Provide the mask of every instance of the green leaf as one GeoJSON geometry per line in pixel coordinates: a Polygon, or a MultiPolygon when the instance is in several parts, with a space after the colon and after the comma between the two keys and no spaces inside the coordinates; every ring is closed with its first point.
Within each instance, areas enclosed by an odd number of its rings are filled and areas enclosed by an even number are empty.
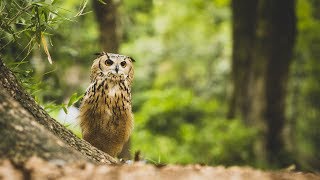
{"type": "Polygon", "coordinates": [[[98,0],[99,2],[105,5],[108,3],[106,2],[105,2],[102,0],[98,0]]]}
{"type": "Polygon", "coordinates": [[[69,107],[79,101],[83,96],[84,95],[79,95],[76,93],[74,93],[70,98],[70,99],[67,106],[69,107]]]}
{"type": "Polygon", "coordinates": [[[65,114],[68,114],[68,111],[66,107],[64,106],[62,106],[63,111],[64,109],[65,114]]]}

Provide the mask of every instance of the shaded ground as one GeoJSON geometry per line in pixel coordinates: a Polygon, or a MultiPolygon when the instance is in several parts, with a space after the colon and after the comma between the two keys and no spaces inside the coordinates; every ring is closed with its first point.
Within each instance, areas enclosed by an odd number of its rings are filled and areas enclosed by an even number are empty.
{"type": "Polygon", "coordinates": [[[182,166],[174,165],[169,165],[161,167],[157,167],[152,165],[147,165],[143,163],[136,163],[129,165],[96,165],[89,163],[66,164],[62,161],[57,160],[57,161],[46,162],[38,158],[31,158],[22,166],[15,166],[7,160],[1,161],[0,164],[0,179],[42,179],[88,179],[167,179],[179,179],[183,180],[194,179],[257,179],[261,180],[270,179],[314,179],[320,179],[320,174],[305,173],[297,172],[284,172],[280,171],[276,172],[268,172],[257,170],[247,167],[234,167],[226,168],[221,166],[215,167],[195,165],[182,166]]]}

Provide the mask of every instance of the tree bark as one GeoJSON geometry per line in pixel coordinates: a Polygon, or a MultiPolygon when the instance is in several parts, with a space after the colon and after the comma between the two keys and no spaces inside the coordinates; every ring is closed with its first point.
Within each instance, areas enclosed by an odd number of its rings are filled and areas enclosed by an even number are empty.
{"type": "MultiPolygon", "coordinates": [[[[17,145],[22,144],[21,148],[27,151],[31,150],[25,154],[21,154],[21,156],[28,155],[34,150],[36,151],[38,145],[42,143],[46,144],[46,141],[50,142],[50,147],[55,146],[54,142],[61,144],[55,139],[51,137],[55,136],[58,138],[69,147],[68,153],[59,155],[55,155],[57,149],[43,148],[37,154],[47,151],[48,156],[57,157],[67,156],[76,151],[80,152],[84,158],[81,159],[88,159],[94,162],[105,163],[116,163],[116,160],[107,154],[95,148],[85,141],[80,139],[69,130],[48,115],[21,86],[14,75],[3,63],[2,59],[0,59],[0,86],[2,90],[1,95],[3,101],[1,101],[1,124],[0,128],[2,133],[1,136],[3,138],[12,136],[10,140],[1,142],[4,147],[6,144],[2,142],[11,143],[15,141],[17,145]],[[18,131],[12,131],[13,134],[6,136],[6,133],[10,133],[10,131],[6,131],[2,132],[5,127],[15,128],[20,127],[31,133],[17,134],[20,128],[16,129],[18,131]],[[54,134],[51,135],[38,127],[37,122],[54,134]],[[6,97],[4,91],[16,101],[14,102],[6,97]],[[33,145],[25,146],[23,144],[29,141],[34,143],[33,145]],[[18,109],[12,109],[11,111],[7,111],[11,107],[15,107],[18,109]],[[15,115],[20,113],[18,112],[22,112],[22,115],[15,115]],[[40,138],[40,139],[34,141],[34,138],[40,138]],[[12,137],[17,137],[16,141],[12,137]],[[27,115],[29,113],[32,117],[32,118],[27,115]],[[37,132],[39,133],[33,134],[33,132],[37,132]],[[23,111],[29,112],[27,114],[23,111]],[[36,126],[34,127],[28,127],[30,126],[36,126]],[[26,146],[26,149],[22,148],[26,146]],[[41,137],[43,136],[42,141],[41,137]]],[[[64,144],[60,147],[67,149],[64,144]]],[[[75,152],[74,158],[78,157],[75,152]]],[[[7,144],[9,148],[11,144],[7,144]]],[[[45,145],[39,147],[46,147],[45,145]]],[[[14,151],[13,148],[10,152],[14,151]]],[[[5,151],[1,151],[3,152],[10,153],[5,151]]]]}
{"type": "Polygon", "coordinates": [[[12,97],[11,98],[1,85],[0,94],[0,135],[1,139],[0,144],[0,158],[3,159],[7,158],[14,162],[15,164],[19,164],[23,163],[31,157],[33,156],[37,156],[50,161],[58,160],[62,160],[66,162],[87,161],[87,159],[78,152],[69,146],[64,143],[60,140],[38,123],[36,121],[32,115],[28,112],[16,101],[12,97]]]}
{"type": "Polygon", "coordinates": [[[285,121],[285,104],[286,90],[289,67],[291,61],[295,39],[296,29],[295,4],[295,0],[260,0],[258,8],[258,17],[255,41],[254,47],[252,51],[253,53],[252,73],[250,79],[250,110],[248,116],[249,122],[260,130],[259,142],[256,147],[257,156],[260,161],[265,161],[272,165],[281,165],[285,162],[283,154],[284,152],[284,144],[282,134],[283,128],[285,121]]]}
{"type": "Polygon", "coordinates": [[[237,0],[233,0],[231,6],[232,4],[232,18],[233,22],[232,24],[233,48],[231,70],[232,68],[232,76],[233,90],[231,96],[229,107],[229,111],[227,117],[230,119],[240,116],[246,124],[247,123],[249,106],[248,89],[250,71],[251,73],[252,56],[251,52],[252,50],[255,37],[256,15],[258,0],[245,0],[241,1],[237,0]]]}

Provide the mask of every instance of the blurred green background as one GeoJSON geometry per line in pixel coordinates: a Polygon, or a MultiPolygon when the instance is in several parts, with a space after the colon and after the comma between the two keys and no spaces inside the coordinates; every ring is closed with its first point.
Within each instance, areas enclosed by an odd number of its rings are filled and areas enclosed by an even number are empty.
{"type": "MultiPolygon", "coordinates": [[[[263,168],[286,167],[294,164],[298,169],[313,170],[320,170],[320,119],[320,10],[320,3],[316,0],[296,0],[297,32],[295,45],[289,71],[288,89],[286,93],[286,120],[283,128],[285,155],[285,162],[271,163],[261,163],[255,155],[255,142],[259,136],[258,127],[244,123],[240,115],[227,119],[232,91],[232,15],[231,2],[227,0],[212,0],[208,1],[194,0],[124,0],[111,2],[106,0],[99,2],[98,6],[114,6],[117,10],[113,15],[116,19],[116,27],[112,26],[103,28],[116,28],[117,42],[104,42],[108,44],[117,43],[117,53],[132,56],[135,60],[135,79],[133,87],[133,110],[135,118],[135,127],[131,140],[130,154],[140,150],[144,159],[153,163],[200,163],[212,165],[249,165],[263,168]]],[[[81,137],[76,121],[67,121],[64,112],[76,114],[79,100],[89,84],[89,72],[92,61],[96,58],[93,54],[106,49],[100,44],[98,13],[92,2],[71,0],[65,1],[35,1],[5,0],[0,3],[1,44],[0,52],[4,61],[19,78],[24,86],[49,113],[81,137]],[[49,50],[53,63],[52,65],[48,62],[45,47],[49,50]]]]}

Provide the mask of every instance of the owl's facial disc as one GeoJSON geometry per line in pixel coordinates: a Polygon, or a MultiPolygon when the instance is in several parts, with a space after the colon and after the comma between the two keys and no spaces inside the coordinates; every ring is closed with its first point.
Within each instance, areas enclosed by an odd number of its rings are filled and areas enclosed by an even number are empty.
{"type": "Polygon", "coordinates": [[[126,79],[129,77],[129,73],[131,69],[131,62],[132,60],[126,56],[122,55],[108,53],[108,54],[105,55],[100,57],[98,67],[100,69],[101,75],[105,77],[106,79],[110,79],[114,81],[121,81],[126,79]]]}

